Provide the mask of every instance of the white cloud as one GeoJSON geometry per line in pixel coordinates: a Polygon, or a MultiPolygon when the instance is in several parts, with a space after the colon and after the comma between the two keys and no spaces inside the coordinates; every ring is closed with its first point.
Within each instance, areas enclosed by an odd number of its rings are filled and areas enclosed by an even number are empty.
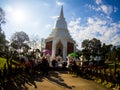
{"type": "Polygon", "coordinates": [[[49,6],[49,4],[44,2],[43,5],[45,6],[49,6]]]}
{"type": "Polygon", "coordinates": [[[86,4],[87,7],[96,11],[100,11],[102,9],[100,7],[96,7],[96,6],[90,4],[86,4]]]}
{"type": "Polygon", "coordinates": [[[96,0],[96,4],[98,4],[98,5],[102,3],[102,0],[96,0]]]}
{"type": "Polygon", "coordinates": [[[94,23],[93,18],[88,18],[88,24],[93,24],[94,23]]]}
{"type": "Polygon", "coordinates": [[[60,16],[52,16],[49,18],[56,19],[60,16]]]}
{"type": "Polygon", "coordinates": [[[44,26],[48,29],[52,27],[52,25],[50,24],[48,24],[44,26]]]}
{"type": "Polygon", "coordinates": [[[101,8],[105,14],[106,13],[108,12],[108,9],[106,5],[102,5],[101,8]]]}
{"type": "Polygon", "coordinates": [[[102,0],[95,0],[95,2],[97,5],[88,4],[84,5],[91,9],[97,11],[97,12],[100,11],[107,15],[107,16],[111,16],[109,15],[114,12],[114,13],[117,12],[118,8],[117,9],[114,5],[114,7],[110,5],[106,4],[103,4],[102,0]]]}
{"type": "Polygon", "coordinates": [[[119,37],[120,39],[120,33],[119,35],[120,31],[119,32],[120,28],[120,22],[115,23],[111,22],[110,21],[111,24],[108,22],[99,18],[95,17],[89,17],[86,22],[87,24],[86,26],[82,26],[81,19],[79,18],[76,19],[71,21],[68,25],[69,29],[70,32],[73,38],[77,43],[80,49],[81,47],[81,42],[86,39],[89,39],[96,38],[100,40],[101,40],[102,43],[117,45],[120,41],[119,37]],[[108,26],[108,23],[110,25],[108,26]]]}
{"type": "Polygon", "coordinates": [[[108,5],[101,5],[101,7],[100,5],[101,9],[105,14],[110,15],[113,11],[113,10],[112,6],[108,5]]]}
{"type": "MultiPolygon", "coordinates": [[[[102,11],[106,14],[109,15],[113,12],[113,8],[111,5],[106,5],[102,3],[102,0],[96,0],[96,4],[99,6],[96,8],[94,8],[94,10],[99,11],[101,10],[102,11]]],[[[115,12],[116,10],[116,8],[114,8],[115,12]]]]}
{"type": "Polygon", "coordinates": [[[69,24],[69,26],[78,26],[76,25],[80,24],[80,22],[81,18],[76,19],[75,21],[71,21],[69,24]]]}
{"type": "Polygon", "coordinates": [[[64,2],[56,1],[56,4],[59,6],[64,5],[64,2]]]}

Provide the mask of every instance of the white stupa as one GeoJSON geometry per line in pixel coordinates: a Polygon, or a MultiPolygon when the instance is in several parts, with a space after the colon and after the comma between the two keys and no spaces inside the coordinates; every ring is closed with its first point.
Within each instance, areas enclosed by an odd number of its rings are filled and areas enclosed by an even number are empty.
{"type": "Polygon", "coordinates": [[[70,52],[71,53],[75,52],[75,42],[71,37],[68,30],[66,21],[65,20],[63,11],[63,7],[62,5],[60,15],[57,19],[53,28],[52,32],[49,36],[45,41],[46,45],[46,49],[50,50],[52,53],[52,58],[59,56],[61,56],[65,61],[67,56],[70,52]]]}

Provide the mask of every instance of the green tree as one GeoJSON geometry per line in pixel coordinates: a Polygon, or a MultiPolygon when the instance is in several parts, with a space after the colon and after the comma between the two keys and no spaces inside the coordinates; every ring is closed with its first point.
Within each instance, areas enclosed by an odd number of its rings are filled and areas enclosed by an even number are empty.
{"type": "Polygon", "coordinates": [[[117,60],[118,58],[117,53],[117,49],[115,45],[112,50],[112,52],[111,56],[112,60],[114,63],[114,73],[116,73],[117,65],[117,60]]]}
{"type": "Polygon", "coordinates": [[[89,41],[89,48],[91,52],[92,55],[95,56],[99,54],[98,52],[100,51],[101,47],[101,41],[95,38],[93,38],[93,39],[89,41]]]}
{"type": "Polygon", "coordinates": [[[6,38],[4,32],[3,33],[1,29],[0,32],[0,50],[3,51],[3,49],[6,43],[6,38]]]}
{"type": "Polygon", "coordinates": [[[95,38],[94,38],[90,40],[87,39],[82,42],[82,46],[83,50],[82,49],[83,54],[86,58],[87,59],[88,59],[89,61],[90,55],[95,56],[99,54],[98,52],[100,52],[101,46],[101,41],[95,38]]]}
{"type": "Polygon", "coordinates": [[[3,25],[5,22],[5,13],[1,7],[0,9],[0,28],[2,23],[3,25]]]}
{"type": "Polygon", "coordinates": [[[113,46],[112,44],[106,45],[104,42],[103,44],[100,51],[101,53],[101,58],[104,60],[109,59],[111,57],[110,53],[111,55],[111,50],[113,46]]]}
{"type": "Polygon", "coordinates": [[[117,50],[117,58],[120,63],[120,47],[119,47],[115,50],[117,50]]]}
{"type": "Polygon", "coordinates": [[[91,54],[89,49],[83,49],[82,52],[83,55],[89,62],[90,58],[90,54],[91,54]]]}
{"type": "Polygon", "coordinates": [[[1,25],[5,23],[5,14],[2,8],[0,8],[0,51],[3,51],[5,47],[4,47],[7,41],[6,42],[6,38],[4,32],[3,33],[1,25]]]}
{"type": "Polygon", "coordinates": [[[86,39],[82,42],[82,48],[87,49],[89,49],[89,41],[90,40],[86,39]]]}
{"type": "Polygon", "coordinates": [[[32,49],[28,46],[30,45],[27,45],[25,42],[22,46],[24,56],[26,54],[27,54],[29,49],[32,49]]]}
{"type": "MultiPolygon", "coordinates": [[[[11,46],[16,49],[21,49],[26,46],[25,43],[27,41],[29,41],[29,37],[25,32],[21,31],[20,32],[16,32],[12,35],[11,39],[12,41],[11,42],[11,46]]],[[[27,45],[27,47],[28,47],[28,46],[27,45]]]]}

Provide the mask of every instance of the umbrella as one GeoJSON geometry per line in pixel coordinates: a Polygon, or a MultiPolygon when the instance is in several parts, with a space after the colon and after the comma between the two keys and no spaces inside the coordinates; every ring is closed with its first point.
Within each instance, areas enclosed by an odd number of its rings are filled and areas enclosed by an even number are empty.
{"type": "Polygon", "coordinates": [[[67,55],[73,57],[77,57],[79,56],[75,53],[71,53],[67,55]]]}
{"type": "Polygon", "coordinates": [[[48,54],[51,55],[51,51],[46,49],[41,52],[46,55],[48,54]]]}

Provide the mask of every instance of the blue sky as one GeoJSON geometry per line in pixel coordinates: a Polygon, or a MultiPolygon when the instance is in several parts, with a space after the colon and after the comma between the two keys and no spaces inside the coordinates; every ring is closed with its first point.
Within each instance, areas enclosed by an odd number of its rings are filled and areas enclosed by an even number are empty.
{"type": "Polygon", "coordinates": [[[23,31],[27,33],[30,37],[32,36],[36,36],[39,38],[47,38],[51,32],[57,17],[59,16],[61,5],[63,5],[64,9],[64,15],[66,19],[69,31],[72,37],[76,42],[78,44],[78,48],[81,48],[81,42],[85,39],[91,39],[95,37],[96,38],[101,40],[101,42],[108,44],[120,45],[120,4],[120,0],[0,0],[0,7],[2,7],[6,14],[6,22],[8,22],[4,25],[2,25],[2,28],[6,35],[7,39],[10,39],[12,34],[16,32],[17,31],[23,31]]]}

